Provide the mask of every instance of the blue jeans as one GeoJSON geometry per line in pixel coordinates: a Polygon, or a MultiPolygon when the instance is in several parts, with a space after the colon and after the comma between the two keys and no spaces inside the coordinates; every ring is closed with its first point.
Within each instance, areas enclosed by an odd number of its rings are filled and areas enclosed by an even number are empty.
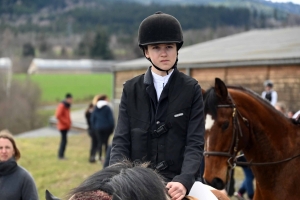
{"type": "Polygon", "coordinates": [[[67,136],[68,130],[60,130],[61,135],[61,139],[58,153],[58,157],[60,158],[64,158],[64,153],[66,148],[67,142],[67,136]]]}
{"type": "Polygon", "coordinates": [[[250,167],[242,167],[245,177],[245,178],[238,192],[243,195],[246,191],[247,193],[249,198],[252,199],[254,195],[254,189],[253,184],[254,176],[250,167]]]}

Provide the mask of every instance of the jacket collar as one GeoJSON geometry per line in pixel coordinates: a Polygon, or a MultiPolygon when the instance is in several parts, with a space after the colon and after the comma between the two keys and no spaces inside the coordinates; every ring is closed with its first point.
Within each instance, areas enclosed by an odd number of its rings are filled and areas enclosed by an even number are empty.
{"type": "MultiPolygon", "coordinates": [[[[144,84],[149,85],[153,84],[153,79],[151,71],[151,65],[147,70],[144,77],[144,84]]],[[[176,76],[177,76],[178,72],[179,72],[177,68],[178,67],[174,67],[174,71],[173,71],[171,76],[168,82],[172,79],[172,75],[173,77],[176,76]]]]}
{"type": "Polygon", "coordinates": [[[71,106],[71,104],[70,104],[65,100],[63,101],[62,102],[66,108],[70,108],[71,106]]]}
{"type": "Polygon", "coordinates": [[[149,85],[151,85],[153,82],[153,78],[151,72],[151,65],[147,70],[144,77],[144,84],[149,85]]]}

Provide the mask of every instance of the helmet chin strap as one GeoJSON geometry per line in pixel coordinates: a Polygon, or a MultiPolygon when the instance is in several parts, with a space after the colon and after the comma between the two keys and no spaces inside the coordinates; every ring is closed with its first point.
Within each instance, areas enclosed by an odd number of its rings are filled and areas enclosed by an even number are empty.
{"type": "Polygon", "coordinates": [[[167,76],[170,70],[175,68],[177,66],[178,58],[178,53],[177,51],[177,56],[176,61],[173,66],[169,69],[168,70],[164,70],[160,68],[153,63],[150,58],[148,58],[145,56],[151,63],[153,67],[154,66],[157,70],[166,72],[167,76]]]}

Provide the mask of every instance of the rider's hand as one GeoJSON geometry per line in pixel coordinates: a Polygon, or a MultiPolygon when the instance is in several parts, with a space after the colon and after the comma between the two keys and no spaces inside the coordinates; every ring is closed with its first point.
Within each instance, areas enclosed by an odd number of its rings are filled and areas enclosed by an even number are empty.
{"type": "Polygon", "coordinates": [[[170,196],[172,200],[180,200],[184,198],[186,194],[187,190],[186,189],[181,183],[177,182],[169,182],[166,187],[168,189],[168,193],[170,196]]]}

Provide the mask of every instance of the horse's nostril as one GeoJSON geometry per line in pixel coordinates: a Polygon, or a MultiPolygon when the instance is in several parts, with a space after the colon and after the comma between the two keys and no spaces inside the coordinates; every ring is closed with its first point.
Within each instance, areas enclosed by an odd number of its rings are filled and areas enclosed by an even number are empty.
{"type": "Polygon", "coordinates": [[[225,187],[225,185],[223,181],[219,178],[214,178],[212,181],[211,186],[219,190],[226,188],[225,187]]]}

